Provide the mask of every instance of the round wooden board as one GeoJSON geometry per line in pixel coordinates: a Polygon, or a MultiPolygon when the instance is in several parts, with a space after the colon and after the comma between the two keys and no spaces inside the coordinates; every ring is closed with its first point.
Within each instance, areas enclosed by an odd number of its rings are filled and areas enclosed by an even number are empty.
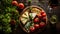
{"type": "MultiPolygon", "coordinates": [[[[41,9],[44,11],[41,7],[36,6],[32,5],[34,6],[29,6],[24,9],[20,14],[20,17],[22,16],[22,15],[29,7],[41,9]]],[[[24,31],[29,34],[31,32],[27,32],[27,30],[22,26],[21,21],[19,17],[20,23],[20,25],[23,30],[24,31]]],[[[34,31],[35,34],[39,32],[43,32],[41,31],[44,30],[45,26],[42,30],[35,32],[34,31]]],[[[47,15],[46,17],[46,26],[47,24],[47,15]]],[[[46,12],[45,11],[45,13],[46,13],[46,12]]]]}

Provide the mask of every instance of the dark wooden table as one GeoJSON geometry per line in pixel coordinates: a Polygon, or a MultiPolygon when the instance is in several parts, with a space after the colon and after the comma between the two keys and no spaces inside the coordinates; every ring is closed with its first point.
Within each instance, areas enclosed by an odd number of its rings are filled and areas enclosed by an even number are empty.
{"type": "MultiPolygon", "coordinates": [[[[37,34],[60,34],[60,3],[59,6],[58,5],[55,9],[51,10],[55,13],[55,16],[56,14],[58,18],[58,22],[57,23],[52,25],[51,25],[49,21],[48,22],[47,26],[45,30],[42,32],[37,34]],[[53,29],[50,29],[53,27],[55,30],[53,32],[53,29]],[[55,26],[54,28],[53,25],[55,26]]],[[[49,20],[50,17],[48,16],[50,16],[49,11],[50,11],[48,7],[48,0],[44,0],[42,3],[40,0],[40,2],[37,0],[32,0],[31,5],[36,5],[42,7],[46,12],[49,20]]],[[[17,29],[19,30],[15,31],[17,32],[12,34],[28,34],[25,32],[20,28],[17,29]]],[[[25,1],[27,2],[23,1],[24,0],[20,1],[22,0],[18,0],[18,2],[23,2],[24,3],[25,2],[25,6],[27,7],[28,5],[28,1],[25,1]]],[[[54,14],[52,13],[51,13],[52,15],[54,14]]],[[[19,27],[20,27],[20,26],[19,25],[19,27]]]]}

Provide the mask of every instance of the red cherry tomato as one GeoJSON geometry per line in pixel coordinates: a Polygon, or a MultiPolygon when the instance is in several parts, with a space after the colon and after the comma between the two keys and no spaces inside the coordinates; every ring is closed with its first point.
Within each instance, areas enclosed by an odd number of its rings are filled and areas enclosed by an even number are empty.
{"type": "Polygon", "coordinates": [[[39,22],[39,18],[35,18],[34,21],[35,23],[39,22]]]}
{"type": "Polygon", "coordinates": [[[18,2],[16,1],[12,1],[12,5],[18,6],[18,2]]]}
{"type": "Polygon", "coordinates": [[[35,31],[35,27],[30,27],[30,32],[34,32],[35,31]]]}
{"type": "Polygon", "coordinates": [[[39,28],[39,24],[34,24],[34,26],[37,30],[39,28]]]}
{"type": "Polygon", "coordinates": [[[41,15],[45,13],[42,9],[41,14],[41,15]]]}
{"type": "Polygon", "coordinates": [[[46,22],[46,17],[41,18],[44,19],[42,20],[46,22]]]}
{"type": "Polygon", "coordinates": [[[23,3],[19,3],[19,8],[22,9],[24,8],[24,4],[23,3]]]}
{"type": "Polygon", "coordinates": [[[44,13],[43,12],[42,17],[46,17],[46,13],[44,13]]]}
{"type": "Polygon", "coordinates": [[[43,22],[40,23],[40,28],[43,28],[45,25],[45,23],[43,22]]]}

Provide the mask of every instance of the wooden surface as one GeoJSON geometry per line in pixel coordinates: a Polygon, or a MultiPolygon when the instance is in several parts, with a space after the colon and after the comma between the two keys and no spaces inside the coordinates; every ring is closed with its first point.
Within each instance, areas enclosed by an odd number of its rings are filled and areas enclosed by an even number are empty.
{"type": "MultiPolygon", "coordinates": [[[[32,0],[32,2],[31,5],[37,5],[37,6],[41,6],[46,12],[48,16],[48,20],[50,18],[50,15],[53,15],[53,12],[54,12],[55,15],[57,15],[58,18],[58,22],[56,24],[54,24],[53,25],[48,21],[48,24],[45,30],[42,32],[38,34],[60,34],[60,6],[57,6],[56,8],[52,9],[52,11],[53,11],[51,14],[49,13],[50,10],[49,10],[49,8],[48,8],[48,1],[47,0],[44,0],[44,3],[42,3],[41,1],[40,2],[36,0],[32,0]],[[54,30],[54,29],[56,29],[54,30]]],[[[15,34],[28,34],[23,31],[21,28],[18,28],[18,29],[15,34]]],[[[26,6],[28,6],[28,1],[26,1],[26,6]]],[[[23,1],[18,0],[18,2],[23,2],[23,1]]],[[[19,26],[19,27],[21,27],[19,26]]],[[[60,3],[60,2],[59,2],[60,3]]],[[[60,4],[59,5],[60,5],[60,4]]]]}

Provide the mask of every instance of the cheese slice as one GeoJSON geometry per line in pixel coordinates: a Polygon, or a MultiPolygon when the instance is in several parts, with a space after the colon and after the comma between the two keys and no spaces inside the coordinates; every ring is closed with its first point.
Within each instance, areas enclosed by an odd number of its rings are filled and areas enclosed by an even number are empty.
{"type": "Polygon", "coordinates": [[[34,19],[37,13],[31,13],[29,14],[32,18],[33,19],[34,19]]]}
{"type": "Polygon", "coordinates": [[[27,18],[28,18],[28,12],[27,11],[21,16],[27,18]]]}
{"type": "Polygon", "coordinates": [[[23,17],[27,17],[24,13],[22,16],[23,17]]]}
{"type": "Polygon", "coordinates": [[[21,22],[24,24],[29,20],[24,18],[22,16],[21,18],[21,22]]]}
{"type": "Polygon", "coordinates": [[[28,20],[29,19],[28,12],[27,11],[23,13],[21,17],[21,21],[24,25],[28,20]]]}
{"type": "Polygon", "coordinates": [[[28,18],[28,12],[26,10],[25,14],[28,18]]]}
{"type": "Polygon", "coordinates": [[[35,8],[34,7],[31,11],[34,13],[38,13],[37,14],[41,11],[39,9],[35,8]]]}

